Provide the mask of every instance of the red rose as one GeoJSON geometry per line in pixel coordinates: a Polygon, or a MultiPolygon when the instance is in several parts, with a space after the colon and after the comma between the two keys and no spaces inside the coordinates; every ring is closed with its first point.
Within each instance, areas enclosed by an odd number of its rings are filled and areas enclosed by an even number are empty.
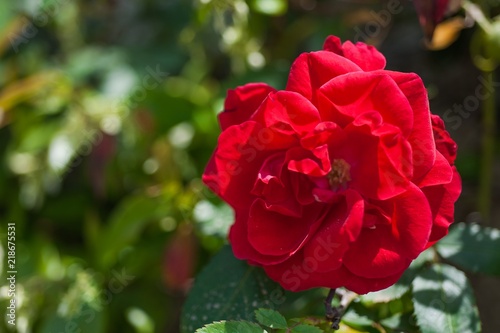
{"type": "Polygon", "coordinates": [[[437,116],[431,116],[425,87],[417,75],[384,70],[385,58],[374,48],[362,43],[340,42],[339,38],[331,36],[325,42],[324,51],[301,54],[292,66],[286,90],[278,91],[264,84],[250,84],[229,91],[224,110],[219,117],[222,129],[216,149],[203,176],[204,183],[235,209],[235,221],[228,236],[236,257],[263,267],[268,275],[287,289],[295,291],[316,287],[336,288],[343,286],[360,294],[385,288],[395,283],[412,261],[425,249],[444,236],[453,220],[454,204],[461,190],[460,178],[453,164],[456,148],[437,116]]]}

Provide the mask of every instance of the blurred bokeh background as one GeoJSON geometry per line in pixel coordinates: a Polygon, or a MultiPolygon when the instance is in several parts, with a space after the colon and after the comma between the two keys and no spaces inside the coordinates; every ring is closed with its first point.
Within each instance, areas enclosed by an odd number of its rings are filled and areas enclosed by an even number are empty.
{"type": "MultiPolygon", "coordinates": [[[[426,44],[411,1],[331,0],[34,0],[0,1],[0,236],[1,286],[5,282],[6,236],[7,222],[16,224],[18,309],[15,329],[5,323],[4,311],[8,300],[6,287],[0,287],[0,332],[93,332],[178,332],[180,309],[193,276],[224,243],[233,212],[205,189],[199,179],[219,135],[216,114],[221,110],[226,90],[239,84],[261,81],[283,89],[291,62],[301,52],[320,49],[325,37],[332,34],[351,40],[365,40],[378,47],[387,58],[387,69],[419,73],[428,88],[432,112],[444,116],[451,135],[460,145],[457,164],[465,186],[457,205],[456,220],[500,227],[500,166],[497,147],[494,157],[490,216],[479,215],[478,194],[481,174],[483,121],[481,101],[476,96],[478,87],[484,93],[484,76],[473,61],[475,30],[461,20],[451,19],[438,28],[433,45],[426,44]]],[[[500,279],[471,275],[485,332],[496,332],[500,324],[500,279]]]]}

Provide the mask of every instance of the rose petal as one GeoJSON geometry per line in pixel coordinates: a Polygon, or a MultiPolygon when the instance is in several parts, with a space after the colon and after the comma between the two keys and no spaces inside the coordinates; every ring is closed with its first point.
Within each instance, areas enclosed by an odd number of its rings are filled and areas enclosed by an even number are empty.
{"type": "Polygon", "coordinates": [[[332,36],[328,36],[323,47],[324,50],[333,52],[350,60],[360,67],[363,71],[371,71],[384,69],[386,64],[386,58],[374,47],[358,41],[355,45],[350,41],[346,41],[341,45],[340,37],[332,36]]]}
{"type": "Polygon", "coordinates": [[[393,126],[387,125],[378,126],[371,119],[369,115],[363,115],[344,130],[345,139],[333,137],[329,144],[330,150],[330,160],[343,159],[350,165],[351,182],[347,183],[349,187],[358,191],[364,196],[374,199],[384,200],[398,195],[407,189],[411,175],[411,170],[405,160],[410,158],[411,150],[408,143],[401,136],[398,129],[393,126]]]}
{"type": "Polygon", "coordinates": [[[352,244],[350,248],[344,256],[343,262],[347,269],[355,275],[367,278],[383,278],[397,273],[405,269],[409,266],[411,259],[407,258],[400,254],[399,248],[397,244],[397,239],[393,234],[390,226],[379,226],[374,229],[368,229],[364,228],[361,233],[356,242],[352,244]]]}
{"type": "Polygon", "coordinates": [[[425,248],[428,241],[432,225],[432,214],[426,198],[422,191],[413,185],[408,191],[394,199],[394,211],[391,225],[377,225],[375,229],[363,229],[360,235],[344,256],[344,265],[354,274],[368,278],[381,278],[396,274],[407,268],[411,261],[417,257],[425,248]]]}
{"type": "Polygon", "coordinates": [[[261,265],[269,265],[281,263],[286,260],[289,256],[288,254],[277,256],[271,256],[262,254],[256,251],[249,242],[247,228],[248,230],[248,220],[249,212],[247,211],[241,210],[235,212],[235,222],[231,227],[229,233],[229,240],[231,244],[233,252],[236,258],[243,260],[248,260],[250,264],[261,265]]]}
{"type": "Polygon", "coordinates": [[[413,148],[413,157],[414,179],[418,179],[427,173],[434,164],[436,152],[435,145],[433,138],[430,117],[429,104],[426,90],[421,79],[417,74],[411,73],[404,73],[388,71],[382,72],[391,76],[408,100],[413,110],[413,129],[408,139],[413,148]]]}
{"type": "Polygon", "coordinates": [[[403,272],[402,271],[390,276],[384,278],[370,279],[358,276],[349,271],[346,267],[342,265],[337,269],[326,272],[317,272],[314,267],[318,267],[310,257],[304,256],[302,250],[295,255],[284,262],[276,265],[270,265],[264,267],[266,274],[272,279],[277,282],[284,288],[296,292],[321,287],[335,289],[340,287],[344,287],[358,294],[362,294],[387,288],[399,280],[403,272]]]}
{"type": "Polygon", "coordinates": [[[428,246],[430,246],[443,237],[448,233],[449,226],[454,222],[454,205],[461,192],[461,179],[455,167],[452,168],[453,173],[453,177],[450,183],[444,185],[430,186],[422,188],[423,193],[425,194],[429,201],[433,216],[434,222],[433,224],[428,246]]]}
{"type": "Polygon", "coordinates": [[[322,145],[309,151],[301,148],[290,149],[287,153],[288,169],[292,171],[315,177],[322,177],[328,174],[331,169],[331,164],[328,153],[328,145],[322,145]]]}
{"type": "Polygon", "coordinates": [[[337,202],[331,205],[331,209],[326,215],[323,223],[320,228],[316,233],[308,242],[304,249],[304,256],[316,260],[318,263],[317,272],[325,272],[333,270],[339,267],[342,262],[342,257],[351,242],[355,241],[361,231],[363,223],[364,202],[360,195],[356,192],[348,189],[342,196],[338,196],[337,202]]]}
{"type": "Polygon", "coordinates": [[[237,125],[248,120],[253,113],[254,113],[270,92],[276,91],[277,90],[263,83],[251,83],[228,90],[224,105],[224,111],[218,115],[219,122],[222,130],[225,130],[228,126],[237,125]]]}
{"type": "Polygon", "coordinates": [[[394,274],[381,278],[375,278],[369,279],[361,277],[351,273],[344,265],[339,271],[339,275],[341,275],[345,281],[344,285],[347,289],[352,291],[358,294],[364,294],[385,289],[394,284],[399,280],[406,269],[400,271],[394,274]]]}
{"type": "Polygon", "coordinates": [[[420,188],[435,185],[447,184],[447,183],[451,182],[453,176],[453,172],[452,168],[449,163],[443,155],[438,151],[436,154],[436,158],[435,163],[426,175],[422,179],[414,181],[420,188]]]}
{"type": "Polygon", "coordinates": [[[286,135],[299,136],[304,135],[313,130],[320,121],[320,117],[317,109],[311,102],[298,93],[287,91],[279,91],[275,93],[270,93],[257,112],[253,115],[252,120],[256,121],[262,124],[266,127],[282,133],[286,135]]]}
{"type": "Polygon", "coordinates": [[[308,205],[315,202],[314,198],[312,194],[314,188],[314,184],[311,181],[310,177],[304,174],[290,171],[289,173],[290,185],[297,201],[299,203],[302,205],[308,205]]]}
{"type": "Polygon", "coordinates": [[[271,130],[263,128],[259,123],[248,121],[239,125],[231,126],[221,133],[218,141],[218,145],[213,155],[206,168],[202,178],[206,185],[234,208],[248,209],[254,198],[250,194],[261,166],[267,157],[271,155],[274,149],[285,149],[290,143],[278,140],[268,141],[263,141],[262,133],[271,130]]]}
{"type": "Polygon", "coordinates": [[[393,232],[398,236],[401,254],[411,259],[415,259],[425,248],[432,228],[432,215],[428,200],[424,193],[416,186],[412,184],[408,191],[394,199],[394,214],[392,218],[393,228],[393,232]]]}
{"type": "Polygon", "coordinates": [[[251,193],[257,197],[263,198],[266,203],[266,209],[290,216],[298,217],[302,216],[302,207],[295,197],[290,191],[290,182],[287,174],[286,176],[284,168],[285,154],[283,153],[277,153],[267,158],[263,163],[263,165],[259,171],[257,178],[251,193]]]}
{"type": "Polygon", "coordinates": [[[288,79],[286,90],[299,93],[311,101],[314,105],[316,101],[316,92],[323,84],[340,75],[361,70],[358,66],[349,60],[332,52],[323,51],[314,52],[301,54],[292,65],[288,79]]]}
{"type": "Polygon", "coordinates": [[[457,145],[451,138],[449,133],[445,129],[444,122],[440,117],[436,115],[432,115],[432,128],[436,144],[436,148],[446,159],[450,165],[453,165],[455,161],[457,153],[457,145]]]}
{"type": "Polygon", "coordinates": [[[328,143],[331,137],[338,137],[345,136],[342,129],[337,124],[332,122],[326,121],[327,122],[322,122],[317,125],[312,132],[305,136],[301,140],[301,146],[306,149],[310,150],[328,143]]]}
{"type": "Polygon", "coordinates": [[[312,207],[305,211],[302,217],[296,218],[270,211],[266,209],[265,202],[258,198],[252,205],[250,209],[248,224],[248,238],[249,242],[257,252],[266,255],[278,256],[287,255],[292,255],[300,249],[305,240],[309,238],[314,225],[320,223],[322,214],[320,209],[312,209],[312,207]],[[284,230],[286,230],[286,237],[281,237],[284,230]]]}
{"type": "Polygon", "coordinates": [[[398,127],[406,138],[409,136],[413,127],[413,116],[411,106],[408,100],[396,83],[390,76],[383,74],[385,72],[380,71],[375,73],[358,72],[347,75],[341,76],[331,80],[319,89],[319,109],[322,115],[322,119],[327,119],[336,122],[341,126],[345,126],[351,121],[363,113],[370,111],[377,111],[381,116],[383,121],[398,127]]]}

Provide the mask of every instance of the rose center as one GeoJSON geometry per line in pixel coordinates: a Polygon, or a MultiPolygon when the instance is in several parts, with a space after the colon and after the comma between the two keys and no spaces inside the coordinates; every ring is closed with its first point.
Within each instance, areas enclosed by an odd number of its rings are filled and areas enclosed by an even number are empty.
{"type": "Polygon", "coordinates": [[[331,166],[331,170],[327,176],[330,185],[333,189],[337,189],[340,185],[345,186],[347,182],[351,181],[350,172],[350,165],[343,159],[334,159],[331,166]]]}

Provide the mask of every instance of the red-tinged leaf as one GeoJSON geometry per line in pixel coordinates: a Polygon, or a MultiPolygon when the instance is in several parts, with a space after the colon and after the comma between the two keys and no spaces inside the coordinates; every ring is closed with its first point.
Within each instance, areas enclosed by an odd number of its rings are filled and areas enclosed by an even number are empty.
{"type": "Polygon", "coordinates": [[[432,40],[432,39],[436,25],[442,20],[445,13],[449,5],[450,0],[415,0],[414,2],[419,18],[420,23],[424,31],[425,35],[428,40],[432,40]]]}
{"type": "Polygon", "coordinates": [[[193,276],[197,257],[197,248],[195,238],[192,232],[192,227],[181,226],[172,237],[166,247],[165,252],[163,268],[163,277],[165,285],[170,289],[180,291],[187,291],[190,281],[193,276]]]}
{"type": "Polygon", "coordinates": [[[116,141],[115,137],[100,132],[93,135],[89,135],[80,152],[81,157],[76,157],[76,162],[86,154],[87,149],[91,149],[88,167],[89,177],[91,181],[91,185],[95,195],[100,198],[105,197],[105,172],[107,164],[115,154],[116,150],[116,141]]]}

